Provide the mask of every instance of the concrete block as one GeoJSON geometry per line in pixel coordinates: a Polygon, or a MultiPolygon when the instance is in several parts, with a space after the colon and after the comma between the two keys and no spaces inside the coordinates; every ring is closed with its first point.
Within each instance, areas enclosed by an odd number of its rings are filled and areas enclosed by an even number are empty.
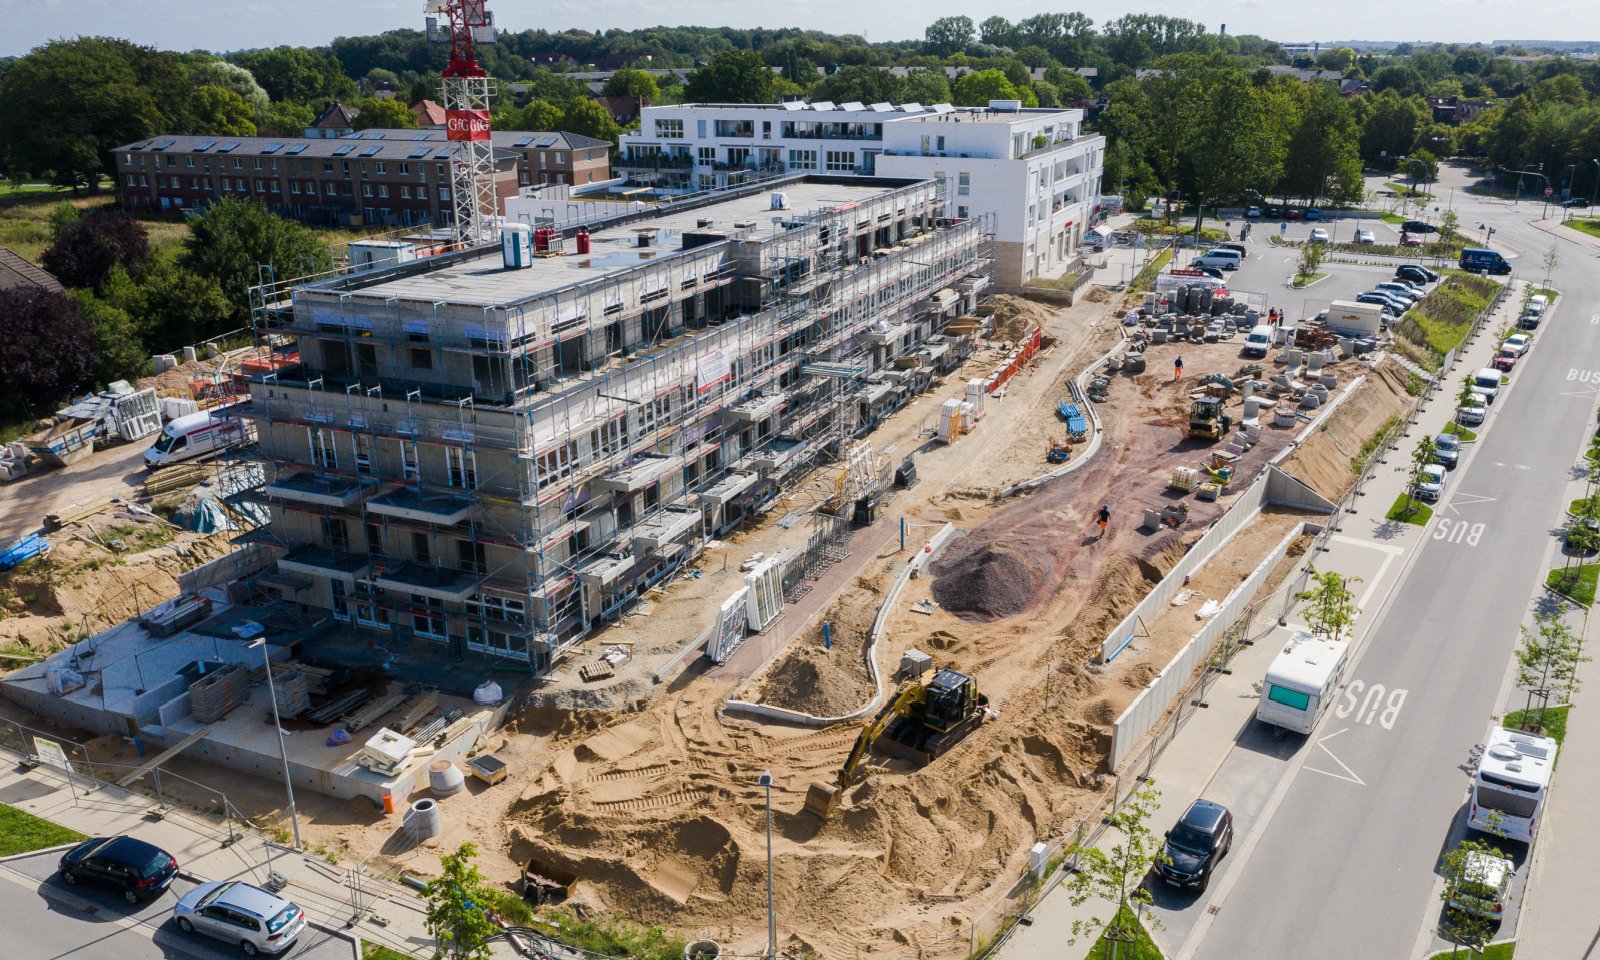
{"type": "Polygon", "coordinates": [[[184,362],[195,362],[198,358],[198,354],[194,347],[185,346],[182,351],[184,362]]]}
{"type": "Polygon", "coordinates": [[[175,356],[171,354],[152,355],[152,368],[157,375],[178,366],[178,362],[175,356]]]}

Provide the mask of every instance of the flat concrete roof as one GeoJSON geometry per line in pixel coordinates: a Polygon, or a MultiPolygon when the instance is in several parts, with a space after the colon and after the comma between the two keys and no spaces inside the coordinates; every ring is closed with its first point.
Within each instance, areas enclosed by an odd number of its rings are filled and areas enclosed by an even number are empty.
{"type": "Polygon", "coordinates": [[[565,240],[565,255],[534,259],[531,268],[504,269],[498,246],[436,270],[403,271],[390,279],[338,291],[354,297],[383,300],[396,299],[490,307],[528,300],[569,286],[625,272],[680,251],[684,232],[732,233],[740,223],[754,224],[749,238],[773,237],[785,229],[773,222],[776,217],[790,219],[859,202],[895,190],[896,185],[867,181],[858,184],[796,181],[699,207],[670,212],[619,226],[596,229],[591,234],[591,253],[579,256],[571,239],[565,240]],[[787,194],[788,209],[772,211],[770,195],[775,191],[787,194]],[[648,248],[637,245],[640,232],[651,234],[648,248]],[[709,227],[698,226],[701,220],[713,221],[709,227]]]}

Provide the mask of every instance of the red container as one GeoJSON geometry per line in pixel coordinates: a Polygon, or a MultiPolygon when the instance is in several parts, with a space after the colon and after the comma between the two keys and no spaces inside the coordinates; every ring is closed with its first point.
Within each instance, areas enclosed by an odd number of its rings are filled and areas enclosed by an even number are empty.
{"type": "Polygon", "coordinates": [[[553,229],[546,227],[540,227],[535,229],[534,234],[534,245],[535,251],[543,252],[548,250],[550,246],[550,236],[553,229]]]}
{"type": "Polygon", "coordinates": [[[576,243],[576,252],[579,254],[589,254],[591,249],[590,234],[585,227],[580,227],[577,232],[575,237],[576,243]]]}

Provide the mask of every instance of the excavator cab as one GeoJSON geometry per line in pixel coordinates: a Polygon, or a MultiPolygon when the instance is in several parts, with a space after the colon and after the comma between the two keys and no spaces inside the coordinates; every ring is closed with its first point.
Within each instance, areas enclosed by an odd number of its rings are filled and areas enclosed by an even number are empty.
{"type": "Polygon", "coordinates": [[[939,732],[946,732],[964,720],[971,713],[971,704],[977,699],[975,679],[948,668],[943,668],[937,672],[926,688],[923,724],[939,732]]]}

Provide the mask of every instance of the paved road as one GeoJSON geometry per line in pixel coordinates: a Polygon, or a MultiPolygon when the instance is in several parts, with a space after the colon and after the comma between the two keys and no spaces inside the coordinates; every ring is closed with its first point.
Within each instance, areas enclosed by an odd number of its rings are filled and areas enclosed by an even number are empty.
{"type": "MultiPolygon", "coordinates": [[[[1295,956],[1299,958],[1408,957],[1428,941],[1438,857],[1458,836],[1469,771],[1492,714],[1496,714],[1518,630],[1540,581],[1572,465],[1592,415],[1596,393],[1572,368],[1600,354],[1600,326],[1591,321],[1600,290],[1589,252],[1569,243],[1551,282],[1565,293],[1532,354],[1517,368],[1515,388],[1496,407],[1493,425],[1468,464],[1459,470],[1389,608],[1377,624],[1341,704],[1303,750],[1308,756],[1268,806],[1266,826],[1236,854],[1240,859],[1213,898],[1202,938],[1180,957],[1295,956]]],[[[1464,221],[1495,223],[1498,238],[1523,253],[1519,263],[1527,273],[1556,240],[1524,222],[1536,210],[1468,199],[1458,190],[1454,202],[1464,221]]]]}
{"type": "MultiPolygon", "coordinates": [[[[170,917],[175,900],[194,885],[180,879],[166,895],[133,908],[111,891],[84,885],[68,889],[54,875],[59,853],[47,853],[9,861],[0,870],[0,930],[5,930],[3,956],[40,960],[213,960],[237,960],[238,950],[213,940],[185,935],[171,924],[170,917]]],[[[310,927],[284,956],[298,960],[351,960],[351,942],[310,927]]]]}

